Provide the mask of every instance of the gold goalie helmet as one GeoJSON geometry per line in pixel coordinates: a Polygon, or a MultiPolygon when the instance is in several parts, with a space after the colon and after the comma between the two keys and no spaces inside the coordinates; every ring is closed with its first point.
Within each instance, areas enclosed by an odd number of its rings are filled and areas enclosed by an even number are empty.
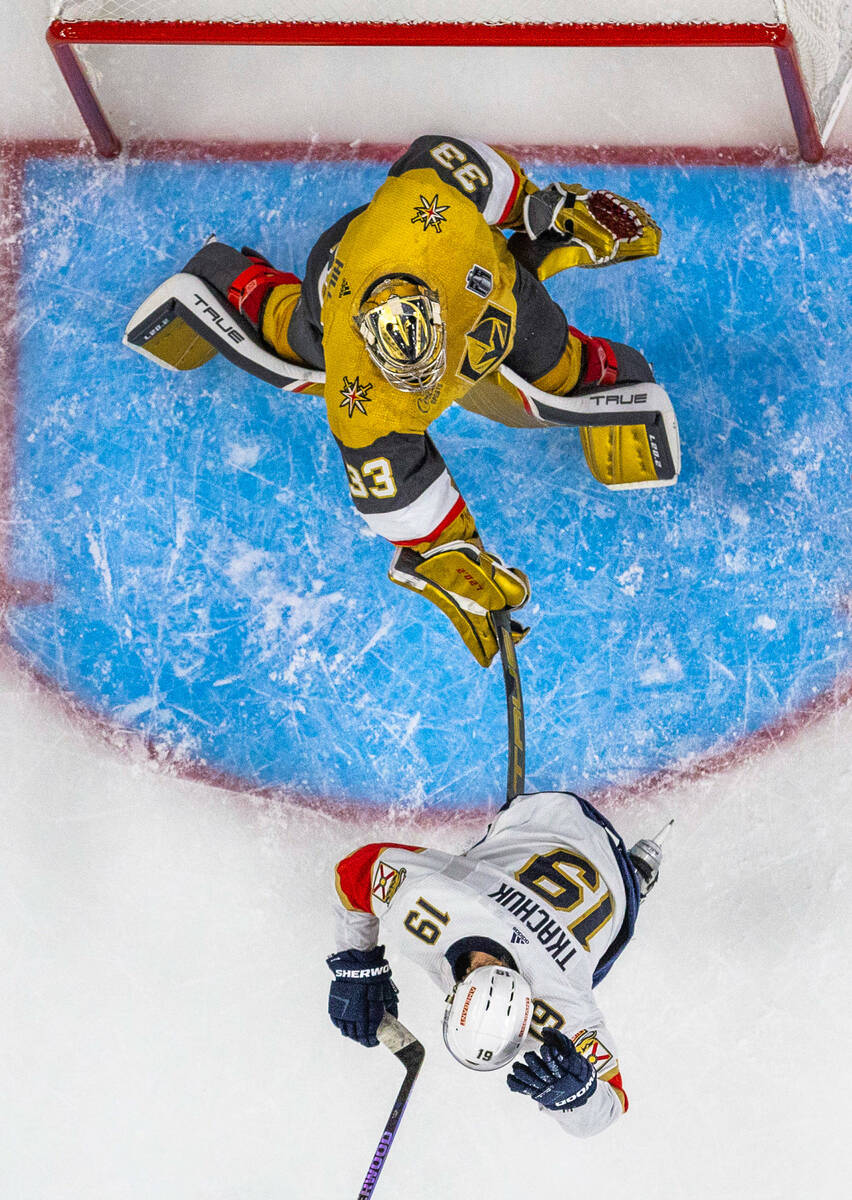
{"type": "Polygon", "coordinates": [[[354,322],[372,360],[387,381],[397,389],[412,392],[426,391],[442,377],[446,363],[445,328],[437,294],[417,277],[405,275],[387,275],[375,281],[364,295],[354,322]]]}

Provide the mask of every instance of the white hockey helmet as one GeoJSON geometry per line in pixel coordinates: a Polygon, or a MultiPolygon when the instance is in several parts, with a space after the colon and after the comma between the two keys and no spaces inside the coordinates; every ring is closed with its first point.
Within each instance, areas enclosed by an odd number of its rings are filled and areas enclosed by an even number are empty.
{"type": "Polygon", "coordinates": [[[437,294],[417,277],[404,275],[387,275],[373,282],[362,298],[360,307],[355,317],[355,323],[372,360],[387,381],[400,390],[414,392],[428,391],[442,376],[446,365],[445,327],[437,294]]]}
{"type": "Polygon", "coordinates": [[[447,998],[443,1026],[444,1042],[453,1057],[468,1068],[484,1071],[497,1069],[506,1065],[516,1057],[528,1032],[533,1011],[533,1000],[529,984],[517,970],[501,965],[489,965],[476,968],[457,984],[452,994],[447,998]]]}

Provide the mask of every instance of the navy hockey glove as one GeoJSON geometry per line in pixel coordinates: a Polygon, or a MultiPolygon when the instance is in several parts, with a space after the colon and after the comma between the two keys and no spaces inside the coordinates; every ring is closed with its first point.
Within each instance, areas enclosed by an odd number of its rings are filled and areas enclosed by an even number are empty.
{"type": "Polygon", "coordinates": [[[378,1045],[376,1034],[380,1022],[385,1012],[393,1016],[398,1016],[397,990],[391,979],[391,969],[384,956],[384,946],[377,946],[370,950],[349,949],[331,955],[326,960],[334,976],[329,995],[329,1017],[343,1035],[369,1047],[378,1045]]]}
{"type": "Polygon", "coordinates": [[[571,1040],[563,1034],[551,1028],[545,1028],[542,1033],[543,1047],[539,1053],[529,1051],[523,1056],[526,1064],[516,1063],[507,1078],[507,1084],[511,1090],[529,1095],[545,1108],[558,1111],[569,1111],[580,1107],[590,1099],[597,1087],[597,1076],[593,1066],[574,1046],[571,1040]]]}

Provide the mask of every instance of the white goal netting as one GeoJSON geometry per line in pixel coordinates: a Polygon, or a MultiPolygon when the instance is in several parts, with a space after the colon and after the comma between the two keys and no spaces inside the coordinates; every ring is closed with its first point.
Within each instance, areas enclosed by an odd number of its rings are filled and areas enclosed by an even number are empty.
{"type": "Polygon", "coordinates": [[[824,141],[828,137],[852,85],[852,2],[848,0],[778,0],[776,6],[780,20],[787,24],[794,35],[815,113],[824,141]]]}
{"type": "Polygon", "coordinates": [[[852,85],[852,0],[712,0],[679,0],[661,5],[657,0],[408,0],[403,4],[396,0],[177,0],[59,0],[55,14],[65,20],[146,21],[225,21],[237,24],[273,21],[383,21],[410,25],[426,21],[509,23],[528,22],[649,23],[653,24],[702,22],[719,23],[754,22],[787,24],[795,38],[805,80],[823,140],[827,138],[852,85]]]}

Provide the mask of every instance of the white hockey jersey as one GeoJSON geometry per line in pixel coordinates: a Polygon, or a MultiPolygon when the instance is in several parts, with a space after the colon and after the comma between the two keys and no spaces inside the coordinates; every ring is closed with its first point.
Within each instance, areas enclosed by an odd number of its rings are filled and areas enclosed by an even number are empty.
{"type": "Polygon", "coordinates": [[[587,1104],[571,1112],[550,1113],[564,1129],[580,1137],[598,1133],[628,1108],[615,1049],[592,991],[594,970],[622,929],[628,907],[625,886],[609,830],[588,817],[577,798],[567,793],[541,793],[520,797],[495,819],[483,840],[462,855],[391,843],[374,843],[360,848],[337,864],[337,948],[369,949],[378,943],[380,923],[401,933],[398,941],[407,955],[421,966],[447,994],[455,984],[450,963],[466,949],[466,939],[488,939],[507,950],[532,988],[535,1012],[525,1050],[537,1047],[542,1029],[548,1026],[564,1031],[597,1069],[600,1084],[587,1104]]]}

